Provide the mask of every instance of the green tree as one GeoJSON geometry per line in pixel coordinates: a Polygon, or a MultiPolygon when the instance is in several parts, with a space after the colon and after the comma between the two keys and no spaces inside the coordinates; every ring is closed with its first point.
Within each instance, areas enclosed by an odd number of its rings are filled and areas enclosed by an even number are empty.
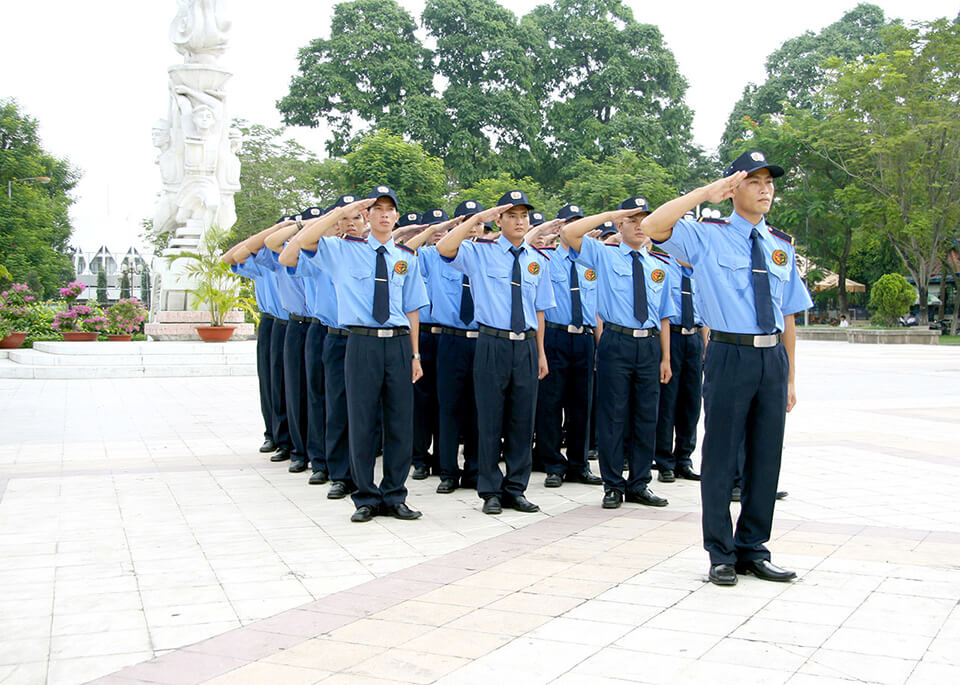
{"type": "Polygon", "coordinates": [[[107,274],[104,266],[104,262],[101,261],[100,267],[97,273],[96,295],[96,299],[99,304],[104,305],[108,303],[107,284],[107,274]]]}
{"type": "Polygon", "coordinates": [[[0,99],[0,211],[0,261],[11,273],[15,281],[26,281],[47,297],[51,297],[63,283],[73,278],[74,271],[67,245],[72,231],[67,210],[74,200],[69,195],[80,176],[67,162],[48,153],[40,145],[37,120],[24,113],[17,102],[11,99],[0,99]],[[9,198],[6,185],[12,180],[33,177],[50,177],[48,184],[32,182],[13,183],[9,198]]]}
{"type": "Polygon", "coordinates": [[[366,195],[376,184],[384,184],[394,189],[401,204],[401,211],[422,211],[441,206],[446,190],[446,177],[441,160],[426,153],[421,145],[404,141],[401,137],[381,130],[362,138],[355,150],[347,155],[343,171],[344,188],[358,195],[366,195]]]}
{"type": "Polygon", "coordinates": [[[120,289],[120,299],[126,299],[130,298],[130,290],[131,286],[130,281],[129,271],[125,270],[121,274],[120,289]]]}
{"type": "Polygon", "coordinates": [[[503,172],[496,177],[479,180],[469,187],[458,191],[449,203],[454,206],[465,200],[476,200],[488,208],[496,206],[502,196],[509,191],[519,189],[524,191],[536,210],[542,212],[547,218],[552,218],[564,203],[554,197],[538,183],[530,177],[515,178],[503,172]]]}
{"type": "Polygon", "coordinates": [[[915,300],[917,293],[905,278],[900,274],[885,274],[873,284],[870,296],[870,307],[875,322],[881,325],[896,325],[899,317],[906,313],[915,300]]]}
{"type": "Polygon", "coordinates": [[[416,115],[433,100],[433,72],[430,66],[430,55],[415,34],[417,26],[413,17],[394,0],[355,0],[336,4],[330,30],[331,39],[316,39],[298,52],[299,70],[291,81],[289,94],[276,103],[286,124],[316,127],[323,121],[332,129],[332,137],[326,146],[329,154],[342,156],[349,151],[356,123],[363,127],[385,128],[398,133],[410,132],[411,124],[424,118],[416,115]]]}
{"type": "Polygon", "coordinates": [[[586,214],[611,210],[624,199],[638,195],[644,196],[653,208],[677,196],[678,188],[669,172],[651,159],[628,150],[624,150],[599,162],[581,158],[564,170],[568,178],[562,191],[565,201],[579,204],[586,214]]]}

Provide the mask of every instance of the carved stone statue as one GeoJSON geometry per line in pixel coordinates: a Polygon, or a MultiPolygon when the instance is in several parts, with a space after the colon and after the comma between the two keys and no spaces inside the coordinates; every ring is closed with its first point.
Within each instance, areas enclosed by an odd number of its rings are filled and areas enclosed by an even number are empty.
{"type": "Polygon", "coordinates": [[[179,10],[170,28],[170,39],[188,63],[213,64],[225,50],[228,42],[228,32],[232,23],[224,17],[223,0],[179,0],[179,10]]]}

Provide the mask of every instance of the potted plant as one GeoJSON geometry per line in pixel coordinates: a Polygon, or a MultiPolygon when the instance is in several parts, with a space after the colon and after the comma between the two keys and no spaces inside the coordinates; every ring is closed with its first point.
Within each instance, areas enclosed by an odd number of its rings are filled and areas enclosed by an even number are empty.
{"type": "Polygon", "coordinates": [[[75,304],[69,308],[55,313],[53,328],[61,333],[64,341],[81,342],[96,341],[101,333],[105,331],[108,322],[99,309],[85,304],[75,304]]]}
{"type": "Polygon", "coordinates": [[[30,294],[28,286],[24,283],[13,283],[8,290],[0,292],[0,349],[14,349],[20,347],[28,334],[30,308],[35,300],[34,296],[30,294]]]}
{"type": "Polygon", "coordinates": [[[206,342],[226,342],[233,334],[235,326],[224,324],[227,312],[244,304],[239,293],[239,277],[230,270],[230,266],[221,260],[220,255],[227,238],[227,232],[214,225],[205,234],[197,252],[184,251],[167,257],[171,263],[179,259],[187,260],[184,273],[198,283],[197,287],[189,291],[193,296],[192,307],[197,310],[204,309],[210,312],[211,324],[196,326],[197,333],[206,342]]]}
{"type": "Polygon", "coordinates": [[[106,313],[107,324],[106,328],[108,341],[130,341],[134,333],[138,332],[148,313],[143,304],[136,298],[128,298],[120,300],[109,308],[106,313]]]}

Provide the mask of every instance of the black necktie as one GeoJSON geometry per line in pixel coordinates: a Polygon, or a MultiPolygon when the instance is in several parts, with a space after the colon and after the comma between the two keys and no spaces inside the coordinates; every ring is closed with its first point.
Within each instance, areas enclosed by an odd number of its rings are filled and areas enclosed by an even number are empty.
{"type": "Polygon", "coordinates": [[[690,278],[686,275],[682,275],[681,284],[681,327],[689,329],[694,328],[694,317],[692,291],[692,286],[690,278]]]}
{"type": "Polygon", "coordinates": [[[769,279],[766,262],[760,241],[760,234],[755,227],[751,232],[752,252],[752,276],[758,325],[766,333],[772,333],[776,332],[776,326],[770,290],[769,279]]]}
{"type": "Polygon", "coordinates": [[[578,275],[575,262],[571,261],[570,270],[570,279],[571,301],[572,310],[571,325],[578,327],[583,326],[583,320],[581,299],[578,275]]]}
{"type": "Polygon", "coordinates": [[[464,274],[462,278],[460,307],[459,316],[462,322],[469,325],[473,321],[474,315],[474,303],[471,291],[470,280],[468,276],[464,274]]]}
{"type": "Polygon", "coordinates": [[[519,258],[523,248],[511,247],[510,250],[514,257],[511,282],[511,330],[516,333],[520,333],[525,329],[522,305],[521,276],[520,263],[519,258]]]}
{"type": "Polygon", "coordinates": [[[386,247],[382,245],[377,248],[377,257],[375,275],[375,283],[373,309],[373,316],[376,321],[381,324],[387,321],[390,312],[389,301],[389,284],[387,276],[387,266],[385,257],[386,247]]]}
{"type": "Polygon", "coordinates": [[[646,322],[648,315],[648,311],[643,265],[640,259],[640,254],[636,251],[630,251],[633,262],[633,269],[632,273],[633,277],[634,313],[636,319],[642,323],[646,322]]]}

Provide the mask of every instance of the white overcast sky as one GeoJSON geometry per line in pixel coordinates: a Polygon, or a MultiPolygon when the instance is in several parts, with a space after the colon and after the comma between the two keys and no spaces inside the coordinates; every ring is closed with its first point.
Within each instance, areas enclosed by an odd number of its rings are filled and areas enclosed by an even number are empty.
{"type": "MultiPolygon", "coordinates": [[[[75,229],[73,243],[88,251],[104,244],[117,252],[137,243],[140,219],[152,216],[160,180],[150,134],[152,123],[167,113],[167,67],[183,61],[167,38],[168,27],[176,13],[177,0],[47,0],[3,2],[0,50],[0,97],[16,97],[24,111],[39,120],[43,146],[54,155],[66,157],[83,172],[71,213],[75,229]]],[[[690,85],[686,99],[695,112],[694,137],[707,150],[715,149],[729,113],[747,83],[764,80],[764,59],[786,40],[807,30],[818,31],[857,5],[856,0],[815,0],[761,3],[704,1],[654,2],[627,0],[637,20],[658,25],[690,85]]],[[[233,22],[231,44],[221,63],[235,73],[227,87],[231,116],[277,127],[281,120],[273,104],[284,95],[296,67],[296,51],[313,38],[327,34],[335,2],[294,0],[232,0],[226,7],[233,22]]],[[[914,21],[957,16],[959,0],[875,0],[888,16],[914,21]]],[[[317,130],[289,129],[300,142],[323,156],[324,135],[317,130]]],[[[542,2],[532,0],[509,0],[509,8],[520,16],[542,2]]],[[[399,0],[417,18],[423,9],[424,0],[399,0]]]]}

